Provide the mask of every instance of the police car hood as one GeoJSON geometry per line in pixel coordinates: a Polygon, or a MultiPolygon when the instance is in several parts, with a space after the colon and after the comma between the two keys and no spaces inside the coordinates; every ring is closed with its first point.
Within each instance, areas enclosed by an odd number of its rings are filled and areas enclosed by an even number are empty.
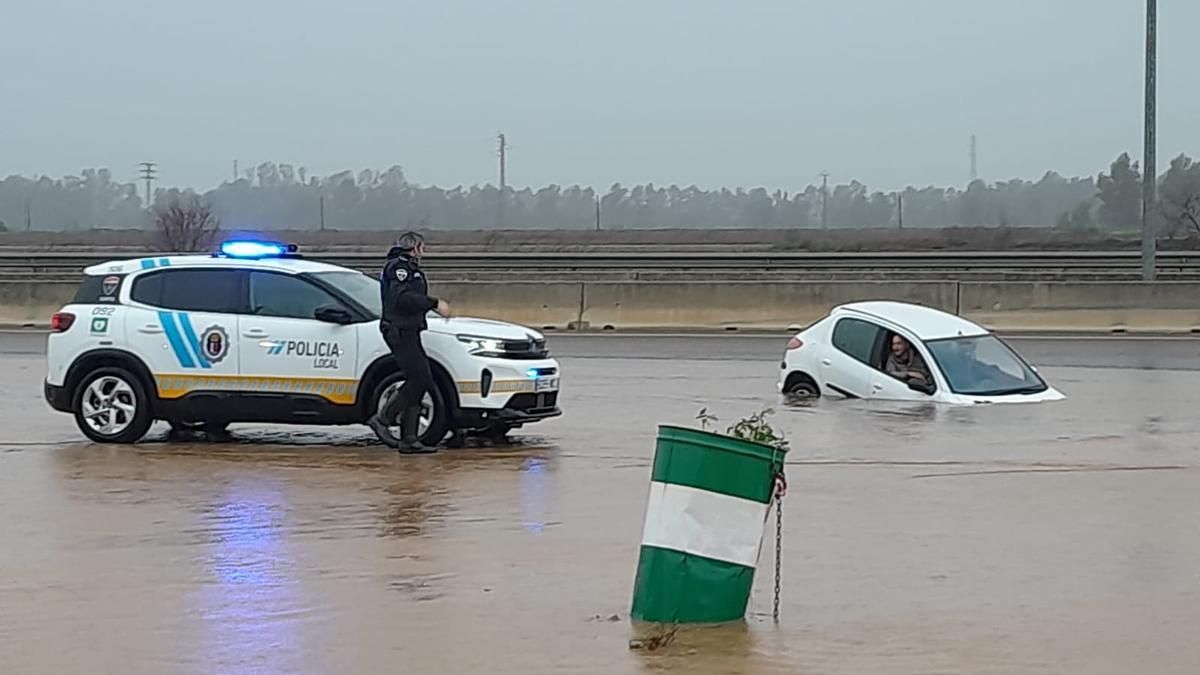
{"type": "Polygon", "coordinates": [[[469,335],[477,337],[492,338],[504,340],[529,340],[531,335],[535,339],[540,339],[544,336],[537,331],[515,324],[485,319],[462,317],[452,317],[447,319],[431,313],[427,319],[428,330],[432,332],[459,335],[469,335]]]}

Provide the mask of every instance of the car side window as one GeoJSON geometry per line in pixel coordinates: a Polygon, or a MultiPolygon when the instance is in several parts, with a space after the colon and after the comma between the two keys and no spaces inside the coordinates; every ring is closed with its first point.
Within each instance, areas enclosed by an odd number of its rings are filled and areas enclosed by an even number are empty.
{"type": "Polygon", "coordinates": [[[242,306],[242,295],[241,276],[239,271],[226,269],[164,269],[140,275],[134,280],[130,296],[133,301],[160,308],[183,311],[219,313],[238,313],[242,306]]]}
{"type": "Polygon", "coordinates": [[[866,321],[850,318],[846,318],[838,321],[833,330],[832,343],[835,348],[866,365],[873,366],[873,358],[878,339],[882,328],[866,321]]]}
{"type": "Polygon", "coordinates": [[[344,305],[330,293],[301,277],[287,274],[253,271],[250,275],[250,313],[259,316],[304,319],[314,319],[316,310],[321,307],[333,307],[345,309],[344,305]]]}

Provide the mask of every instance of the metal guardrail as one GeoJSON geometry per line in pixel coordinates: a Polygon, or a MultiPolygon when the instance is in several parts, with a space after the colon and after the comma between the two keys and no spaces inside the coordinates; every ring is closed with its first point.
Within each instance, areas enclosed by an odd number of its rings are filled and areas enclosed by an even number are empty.
{"type": "MultiPolygon", "coordinates": [[[[941,277],[958,273],[968,276],[1017,274],[1022,276],[1132,278],[1140,273],[1140,252],[1134,251],[1027,252],[841,252],[827,253],[751,251],[686,251],[658,252],[653,251],[613,252],[473,252],[433,253],[425,258],[424,267],[461,274],[493,274],[501,271],[527,273],[532,278],[558,273],[573,276],[591,273],[663,273],[675,276],[703,276],[718,271],[764,276],[791,274],[850,275],[857,273],[874,276],[892,274],[912,280],[924,273],[941,277]]],[[[0,251],[0,280],[57,280],[77,278],[84,268],[115,260],[178,254],[149,254],[144,251],[0,251]]],[[[1161,277],[1169,279],[1200,279],[1200,252],[1159,252],[1156,265],[1161,277]]],[[[371,252],[315,251],[304,255],[308,259],[373,272],[382,266],[383,254],[371,252]]]]}

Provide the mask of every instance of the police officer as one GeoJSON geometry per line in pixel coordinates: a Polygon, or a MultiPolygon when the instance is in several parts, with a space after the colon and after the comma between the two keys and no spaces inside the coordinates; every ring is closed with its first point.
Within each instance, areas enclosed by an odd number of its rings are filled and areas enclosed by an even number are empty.
{"type": "Polygon", "coordinates": [[[380,330],[405,380],[398,392],[385,400],[379,412],[366,422],[384,443],[404,453],[428,453],[437,451],[424,445],[417,439],[422,398],[434,385],[431,368],[421,340],[421,332],[427,328],[426,313],[432,310],[443,316],[450,316],[450,308],[447,302],[428,295],[427,281],[419,263],[425,247],[423,236],[415,232],[406,232],[389,251],[381,276],[382,313],[380,330]],[[396,420],[399,415],[402,439],[397,440],[390,432],[388,422],[396,420]]]}

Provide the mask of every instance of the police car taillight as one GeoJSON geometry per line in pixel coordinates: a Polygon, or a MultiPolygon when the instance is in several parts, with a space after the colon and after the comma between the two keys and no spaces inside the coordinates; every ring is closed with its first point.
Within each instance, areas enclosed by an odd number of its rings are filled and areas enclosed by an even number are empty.
{"type": "Polygon", "coordinates": [[[75,315],[68,312],[59,312],[52,315],[50,323],[50,331],[56,333],[61,333],[67,331],[73,324],[75,320],[75,315]]]}
{"type": "Polygon", "coordinates": [[[794,350],[799,349],[803,346],[804,342],[797,337],[792,337],[789,341],[787,345],[787,350],[790,351],[794,350]]]}

